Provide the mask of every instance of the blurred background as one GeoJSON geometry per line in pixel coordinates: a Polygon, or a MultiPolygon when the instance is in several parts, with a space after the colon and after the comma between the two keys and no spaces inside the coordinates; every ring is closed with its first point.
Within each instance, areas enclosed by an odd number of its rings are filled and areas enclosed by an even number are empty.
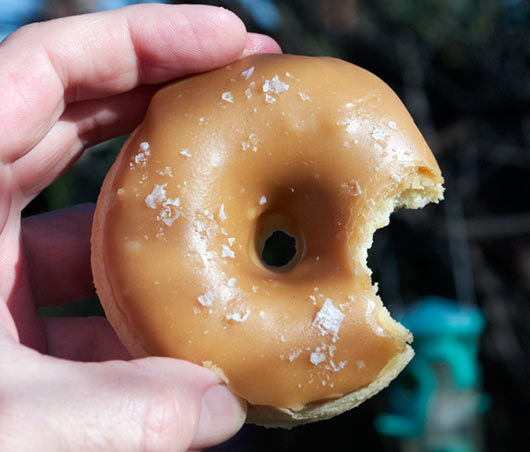
{"type": "MultiPolygon", "coordinates": [[[[510,451],[528,447],[530,416],[530,2],[522,0],[230,0],[207,2],[233,10],[244,20],[249,30],[272,35],[287,53],[334,56],[353,62],[375,73],[392,87],[405,103],[440,163],[446,182],[446,201],[419,211],[397,211],[389,227],[377,232],[369,260],[382,297],[390,311],[413,329],[418,354],[408,372],[384,391],[355,410],[330,420],[287,430],[245,426],[240,434],[214,451],[370,450],[381,451],[510,451]]],[[[23,214],[30,215],[96,199],[100,185],[123,142],[123,136],[90,149],[66,174],[31,203],[23,214]]],[[[32,21],[119,7],[129,2],[118,0],[65,1],[0,0],[0,40],[20,25],[32,21]]],[[[95,297],[65,307],[42,310],[43,315],[104,315],[95,297]]]]}

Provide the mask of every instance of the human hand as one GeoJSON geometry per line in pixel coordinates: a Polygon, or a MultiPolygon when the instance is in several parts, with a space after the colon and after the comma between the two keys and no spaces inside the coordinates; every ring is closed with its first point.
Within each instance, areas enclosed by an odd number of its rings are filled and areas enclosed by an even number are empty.
{"type": "Polygon", "coordinates": [[[229,392],[214,373],[199,366],[168,358],[131,359],[104,318],[39,318],[36,308],[82,299],[94,292],[89,261],[89,242],[93,205],[84,205],[21,220],[21,211],[27,203],[68,168],[86,147],[131,130],[141,121],[150,99],[160,83],[192,73],[205,71],[228,63],[243,54],[280,51],[276,43],[265,36],[247,34],[242,23],[232,14],[220,8],[197,6],[140,5],[109,12],[67,18],[23,27],[0,44],[0,251],[0,450],[43,450],[125,450],[180,450],[204,448],[226,440],[240,428],[245,418],[245,404],[229,392]]]}

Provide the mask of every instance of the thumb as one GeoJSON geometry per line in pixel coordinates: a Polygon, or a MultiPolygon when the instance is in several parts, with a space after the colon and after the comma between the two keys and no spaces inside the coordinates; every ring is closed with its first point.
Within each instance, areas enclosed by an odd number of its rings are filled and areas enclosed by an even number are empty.
{"type": "Polygon", "coordinates": [[[148,384],[146,408],[142,429],[142,450],[176,450],[199,449],[210,447],[227,440],[241,428],[246,418],[246,403],[234,395],[219,378],[211,371],[184,361],[165,358],[148,358],[131,362],[141,369],[141,373],[147,372],[148,379],[155,378],[163,381],[143,382],[148,384]],[[158,389],[153,389],[153,384],[159,384],[158,389]]]}
{"type": "Polygon", "coordinates": [[[183,361],[166,358],[148,358],[131,361],[112,361],[101,363],[79,363],[43,356],[26,348],[16,362],[24,366],[17,371],[14,367],[6,367],[2,380],[6,396],[3,401],[4,420],[8,425],[0,423],[0,445],[3,432],[8,432],[8,446],[13,446],[13,450],[29,450],[36,444],[44,445],[44,450],[123,451],[182,451],[209,447],[224,441],[237,432],[245,421],[245,404],[232,394],[215,374],[209,370],[183,361]]]}

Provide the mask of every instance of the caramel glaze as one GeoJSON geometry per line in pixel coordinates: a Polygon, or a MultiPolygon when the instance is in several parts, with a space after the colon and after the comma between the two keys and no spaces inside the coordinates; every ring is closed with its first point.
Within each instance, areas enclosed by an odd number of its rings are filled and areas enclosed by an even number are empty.
{"type": "Polygon", "coordinates": [[[441,180],[439,167],[404,106],[390,88],[369,72],[341,60],[283,55],[261,55],[241,59],[232,65],[170,84],[155,94],[144,120],[123,149],[102,191],[107,207],[98,209],[105,275],[113,300],[102,298],[105,308],[114,303],[120,313],[108,316],[113,324],[122,321],[145,353],[182,358],[199,364],[212,363],[224,373],[231,389],[251,403],[298,410],[311,402],[340,397],[372,382],[395,355],[403,351],[410,336],[380,322],[381,302],[374,291],[364,257],[374,231],[373,219],[385,201],[403,191],[404,176],[424,173],[441,180]],[[285,268],[268,268],[259,258],[265,239],[275,230],[283,230],[296,237],[297,255],[285,268]]]}

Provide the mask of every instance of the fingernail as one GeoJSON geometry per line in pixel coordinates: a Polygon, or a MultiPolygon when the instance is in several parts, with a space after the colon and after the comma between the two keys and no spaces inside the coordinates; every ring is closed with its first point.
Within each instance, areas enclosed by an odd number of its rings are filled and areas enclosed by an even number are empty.
{"type": "Polygon", "coordinates": [[[242,400],[229,391],[225,385],[217,385],[210,388],[203,397],[202,401],[200,417],[198,428],[191,448],[206,448],[220,443],[226,440],[235,434],[242,426],[246,418],[246,405],[242,400]]]}

